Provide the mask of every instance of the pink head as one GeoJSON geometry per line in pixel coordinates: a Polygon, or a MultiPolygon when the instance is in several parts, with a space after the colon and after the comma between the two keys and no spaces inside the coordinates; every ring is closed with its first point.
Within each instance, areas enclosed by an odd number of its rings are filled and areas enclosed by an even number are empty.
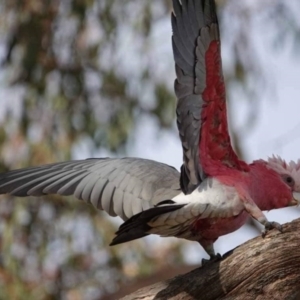
{"type": "Polygon", "coordinates": [[[262,160],[254,161],[250,166],[250,178],[251,176],[250,185],[250,196],[262,210],[267,210],[300,204],[300,160],[297,164],[293,161],[287,163],[279,157],[274,156],[266,161],[262,160]]]}

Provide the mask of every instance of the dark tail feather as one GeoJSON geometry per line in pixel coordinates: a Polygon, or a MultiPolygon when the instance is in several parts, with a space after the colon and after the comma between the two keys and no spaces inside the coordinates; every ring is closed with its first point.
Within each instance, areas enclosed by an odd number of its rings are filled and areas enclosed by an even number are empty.
{"type": "Polygon", "coordinates": [[[146,233],[152,228],[147,223],[151,221],[152,219],[161,215],[181,208],[187,204],[179,204],[177,205],[157,206],[144,211],[133,216],[129,219],[124,222],[119,228],[119,229],[116,233],[116,237],[112,241],[110,245],[111,246],[126,242],[143,237],[148,235],[150,233],[146,233]]]}

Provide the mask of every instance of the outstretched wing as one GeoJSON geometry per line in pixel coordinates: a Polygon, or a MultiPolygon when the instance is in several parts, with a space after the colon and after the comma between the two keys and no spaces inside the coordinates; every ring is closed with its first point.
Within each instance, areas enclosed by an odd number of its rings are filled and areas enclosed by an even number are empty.
{"type": "Polygon", "coordinates": [[[114,159],[105,158],[101,159],[91,159],[56,163],[47,165],[16,170],[0,174],[0,194],[9,194],[22,197],[31,196],[41,196],[46,194],[73,195],[77,198],[91,204],[100,210],[104,210],[112,216],[119,216],[125,220],[138,213],[152,207],[159,202],[172,198],[180,193],[179,180],[179,173],[176,169],[165,164],[146,159],[132,158],[114,159]]]}
{"type": "Polygon", "coordinates": [[[222,71],[220,48],[220,37],[215,4],[214,0],[173,0],[174,13],[172,15],[173,39],[173,50],[176,67],[175,93],[178,99],[177,110],[177,122],[184,154],[184,164],[181,170],[181,183],[184,193],[190,193],[208,176],[215,176],[220,167],[231,168],[242,170],[247,169],[247,165],[239,160],[231,146],[227,123],[225,87],[222,71]]]}

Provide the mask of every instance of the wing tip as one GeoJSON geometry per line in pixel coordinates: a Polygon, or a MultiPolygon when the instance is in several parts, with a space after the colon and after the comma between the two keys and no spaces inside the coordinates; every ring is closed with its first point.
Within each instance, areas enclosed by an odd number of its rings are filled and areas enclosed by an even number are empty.
{"type": "Polygon", "coordinates": [[[156,217],[165,213],[173,211],[181,208],[187,204],[171,204],[169,205],[167,204],[175,201],[171,200],[165,200],[160,203],[156,206],[135,215],[130,218],[123,223],[119,228],[115,236],[110,244],[112,246],[131,241],[132,240],[138,239],[143,237],[149,235],[148,231],[152,228],[148,224],[152,219],[156,217]]]}
{"type": "Polygon", "coordinates": [[[117,234],[113,239],[109,246],[113,246],[128,242],[134,240],[144,237],[148,235],[150,235],[149,234],[139,230],[135,232],[122,232],[118,234],[118,232],[115,234],[117,234]]]}

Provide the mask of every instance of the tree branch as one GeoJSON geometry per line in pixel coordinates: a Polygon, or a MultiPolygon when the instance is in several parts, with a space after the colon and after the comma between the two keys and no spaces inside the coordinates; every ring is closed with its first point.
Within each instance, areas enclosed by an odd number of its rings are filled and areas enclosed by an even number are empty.
{"type": "Polygon", "coordinates": [[[233,299],[237,300],[252,299],[258,299],[262,300],[271,299],[291,299],[295,300],[300,299],[300,218],[290,223],[285,224],[283,233],[273,230],[267,234],[266,238],[258,237],[251,240],[224,255],[222,261],[213,263],[203,267],[198,268],[186,274],[178,276],[166,281],[162,281],[150,286],[145,287],[121,299],[124,300],[136,300],[165,299],[180,300],[203,299],[207,300],[224,299],[233,299]]]}

